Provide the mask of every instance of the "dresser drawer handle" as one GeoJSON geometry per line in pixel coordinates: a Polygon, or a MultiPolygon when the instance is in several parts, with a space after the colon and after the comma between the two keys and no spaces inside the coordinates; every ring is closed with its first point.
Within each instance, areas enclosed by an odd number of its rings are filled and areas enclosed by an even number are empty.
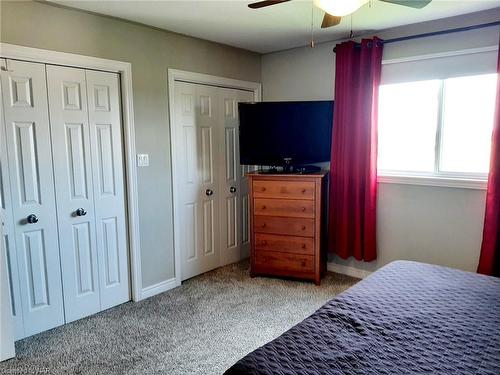
{"type": "Polygon", "coordinates": [[[264,247],[265,246],[267,245],[267,241],[266,240],[262,240],[261,243],[264,247]]]}
{"type": "Polygon", "coordinates": [[[264,204],[262,207],[262,210],[265,210],[266,208],[266,206],[264,204]]]}
{"type": "Polygon", "coordinates": [[[266,223],[264,223],[260,226],[263,228],[265,228],[267,226],[266,223]]]}
{"type": "Polygon", "coordinates": [[[302,225],[301,228],[302,230],[306,230],[306,226],[304,225],[302,225]]]}
{"type": "Polygon", "coordinates": [[[302,207],[302,212],[305,212],[306,211],[306,207],[302,207]]]}
{"type": "Polygon", "coordinates": [[[302,249],[306,249],[306,244],[304,244],[306,243],[302,244],[302,249]]]}
{"type": "Polygon", "coordinates": [[[304,267],[306,266],[306,261],[304,260],[301,261],[301,266],[304,267]]]}
{"type": "Polygon", "coordinates": [[[306,189],[304,187],[301,191],[302,193],[306,193],[306,189]]]}
{"type": "Polygon", "coordinates": [[[263,187],[261,189],[262,192],[266,191],[266,189],[267,188],[263,187]]]}

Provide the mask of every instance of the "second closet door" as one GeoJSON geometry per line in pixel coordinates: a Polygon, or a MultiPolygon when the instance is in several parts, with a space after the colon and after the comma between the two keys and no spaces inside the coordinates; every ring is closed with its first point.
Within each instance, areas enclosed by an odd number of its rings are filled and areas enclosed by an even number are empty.
{"type": "Polygon", "coordinates": [[[239,123],[238,102],[251,102],[254,96],[252,92],[233,89],[219,88],[219,105],[221,109],[221,128],[223,128],[223,139],[219,141],[224,154],[220,156],[222,162],[220,162],[219,174],[221,202],[221,266],[239,261],[249,244],[248,229],[248,193],[247,180],[245,174],[249,169],[240,165],[239,150],[239,123]]]}
{"type": "Polygon", "coordinates": [[[174,141],[177,145],[179,154],[177,160],[175,181],[179,192],[179,200],[176,208],[179,213],[180,222],[176,223],[179,227],[179,245],[181,249],[181,273],[184,280],[213,269],[220,265],[220,223],[218,219],[220,215],[220,200],[218,176],[218,172],[221,167],[220,162],[222,130],[220,126],[218,103],[218,88],[210,86],[192,84],[183,82],[175,82],[175,104],[176,108],[174,126],[176,126],[174,141]]]}
{"type": "Polygon", "coordinates": [[[178,228],[176,241],[181,253],[181,278],[185,280],[223,265],[239,261],[243,255],[248,253],[248,189],[246,185],[245,171],[249,170],[239,165],[239,138],[238,103],[252,101],[254,93],[245,91],[177,81],[175,85],[173,132],[177,155],[174,171],[174,181],[178,191],[175,204],[178,228]]]}

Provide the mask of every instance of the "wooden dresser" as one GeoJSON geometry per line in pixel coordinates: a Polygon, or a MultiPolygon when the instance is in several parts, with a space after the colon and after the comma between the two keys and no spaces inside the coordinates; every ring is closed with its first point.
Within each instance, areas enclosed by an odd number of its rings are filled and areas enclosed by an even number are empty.
{"type": "Polygon", "coordinates": [[[326,185],[326,172],[320,172],[312,174],[299,175],[287,174],[267,174],[249,173],[250,204],[251,276],[264,275],[272,275],[312,280],[318,285],[326,265],[326,254],[323,250],[323,241],[324,205],[323,198],[326,185]]]}

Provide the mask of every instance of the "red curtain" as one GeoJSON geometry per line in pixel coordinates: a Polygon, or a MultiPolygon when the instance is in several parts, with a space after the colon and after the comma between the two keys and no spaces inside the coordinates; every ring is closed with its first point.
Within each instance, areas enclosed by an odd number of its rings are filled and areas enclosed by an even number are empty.
{"type": "Polygon", "coordinates": [[[497,92],[495,118],[492,140],[491,158],[486,203],[486,209],[481,252],[478,268],[479,273],[496,276],[500,276],[500,49],[497,66],[497,71],[499,75],[497,82],[497,92]]]}
{"type": "Polygon", "coordinates": [[[380,83],[383,41],[375,37],[373,40],[365,39],[359,44],[351,41],[336,45],[335,99],[333,133],[330,172],[329,215],[329,227],[328,234],[330,251],[345,259],[353,255],[358,260],[371,261],[376,259],[376,210],[377,188],[377,123],[378,87],[380,83]]]}

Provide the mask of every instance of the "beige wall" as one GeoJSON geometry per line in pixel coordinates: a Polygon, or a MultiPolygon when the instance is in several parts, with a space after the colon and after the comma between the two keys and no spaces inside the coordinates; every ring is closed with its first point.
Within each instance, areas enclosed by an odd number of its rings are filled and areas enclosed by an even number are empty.
{"type": "MultiPolygon", "coordinates": [[[[392,260],[405,259],[437,264],[475,271],[478,261],[482,237],[485,203],[485,190],[379,183],[377,225],[378,247],[378,260],[369,263],[359,262],[353,259],[345,260],[333,256],[330,265],[331,269],[362,275],[367,271],[373,271],[392,260]]],[[[332,50],[336,42],[318,44],[314,49],[306,47],[264,55],[262,59],[263,100],[318,100],[333,99],[334,76],[335,66],[332,50]]],[[[500,26],[489,28],[389,44],[384,47],[384,59],[390,59],[498,45],[500,26]]],[[[397,28],[376,33],[384,39],[496,21],[500,18],[500,7],[485,12],[397,28]]],[[[491,65],[494,72],[496,61],[496,56],[491,65]]]]}
{"type": "Polygon", "coordinates": [[[7,43],[124,61],[132,63],[137,152],[150,154],[150,166],[138,169],[139,215],[141,238],[142,286],[146,287],[173,277],[174,269],[171,169],[167,90],[167,69],[172,68],[209,74],[250,81],[261,82],[261,58],[259,54],[119,20],[34,2],[1,1],[1,19],[0,40],[7,43]]]}

